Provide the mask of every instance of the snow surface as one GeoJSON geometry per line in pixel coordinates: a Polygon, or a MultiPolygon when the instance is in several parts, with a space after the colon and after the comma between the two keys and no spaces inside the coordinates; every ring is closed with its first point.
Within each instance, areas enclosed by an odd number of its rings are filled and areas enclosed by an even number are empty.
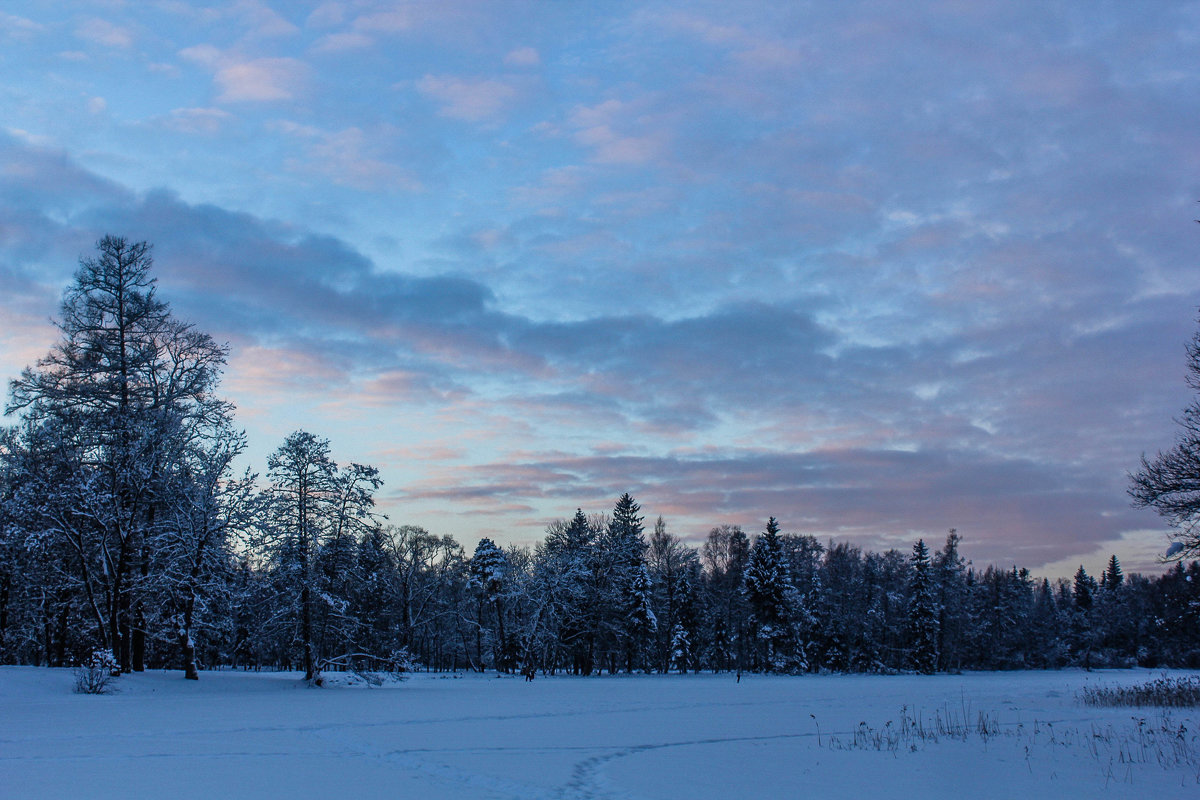
{"type": "Polygon", "coordinates": [[[1160,710],[1086,707],[1075,696],[1086,685],[1124,685],[1160,677],[1159,671],[978,673],[953,676],[743,676],[739,684],[732,675],[668,676],[539,677],[534,681],[491,675],[419,675],[374,689],[343,675],[324,689],[307,688],[295,673],[204,672],[197,683],[176,672],[128,675],[116,682],[118,693],[103,696],[75,695],[71,670],[0,666],[0,797],[91,797],[238,798],[242,797],[535,798],[1008,798],[1058,795],[1142,798],[1200,798],[1200,711],[1171,712],[1165,727],[1187,731],[1167,737],[1160,710]],[[910,718],[967,720],[972,731],[965,740],[912,738],[894,750],[851,747],[861,721],[876,733],[899,727],[903,708],[910,718]],[[980,712],[1000,724],[1000,733],[984,739],[973,731],[980,712]],[[1189,754],[1190,763],[1171,763],[1171,749],[1189,754]]]}

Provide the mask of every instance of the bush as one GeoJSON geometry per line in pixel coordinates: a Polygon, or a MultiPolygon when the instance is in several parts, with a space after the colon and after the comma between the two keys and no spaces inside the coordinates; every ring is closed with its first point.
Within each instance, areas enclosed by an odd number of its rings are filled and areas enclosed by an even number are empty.
{"type": "Polygon", "coordinates": [[[387,669],[392,675],[398,679],[402,679],[407,673],[413,672],[419,669],[420,665],[417,660],[407,648],[402,647],[396,650],[393,650],[388,659],[387,669]]]}
{"type": "Polygon", "coordinates": [[[75,692],[87,694],[104,694],[112,691],[112,683],[120,674],[120,668],[111,650],[96,650],[85,663],[75,669],[75,692]]]}
{"type": "Polygon", "coordinates": [[[1088,687],[1082,690],[1079,697],[1084,704],[1098,706],[1154,706],[1183,708],[1200,707],[1200,676],[1192,676],[1180,678],[1169,678],[1165,676],[1147,683],[1124,687],[1088,687]]]}

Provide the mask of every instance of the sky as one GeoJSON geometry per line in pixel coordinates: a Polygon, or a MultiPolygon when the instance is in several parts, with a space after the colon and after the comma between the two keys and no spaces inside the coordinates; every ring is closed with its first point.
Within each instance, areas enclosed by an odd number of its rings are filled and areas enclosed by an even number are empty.
{"type": "Polygon", "coordinates": [[[1200,4],[1183,2],[641,2],[129,1],[0,0],[0,375],[9,380],[50,349],[60,294],[103,234],[153,242],[159,292],[177,314],[231,347],[222,387],[250,441],[247,465],[264,472],[267,456],[298,428],[329,439],[335,460],[377,465],[385,482],[377,501],[390,521],[454,535],[470,551],[481,537],[529,545],[553,519],[609,510],[623,491],[694,545],[719,523],[759,531],[772,514],[786,531],[878,549],[941,541],[955,527],[975,564],[1021,565],[1051,577],[1100,568],[1114,552],[1128,571],[1160,572],[1167,530],[1153,511],[1131,509],[1126,485],[1141,456],[1170,446],[1186,403],[1185,352],[1200,307],[1200,4]]]}

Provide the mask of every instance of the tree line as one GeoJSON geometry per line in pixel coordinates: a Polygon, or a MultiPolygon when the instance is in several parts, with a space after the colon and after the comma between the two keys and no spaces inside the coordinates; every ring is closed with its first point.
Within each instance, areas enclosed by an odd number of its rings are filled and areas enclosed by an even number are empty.
{"type": "Polygon", "coordinates": [[[247,444],[229,403],[216,394],[228,349],[175,317],[157,294],[149,245],[105,236],[63,297],[57,344],[11,384],[8,410],[18,421],[0,433],[0,663],[76,665],[98,650],[110,650],[123,671],[173,667],[196,679],[204,666],[301,668],[314,681],[327,669],[369,667],[565,672],[579,675],[625,671],[920,671],[1126,665],[1200,667],[1200,562],[1178,563],[1162,577],[1125,576],[1115,555],[1097,581],[1081,567],[1073,581],[1036,581],[1026,569],[976,568],[960,554],[960,537],[952,530],[936,552],[919,540],[910,552],[873,552],[783,531],[773,517],[753,536],[734,525],[715,526],[698,548],[671,533],[661,516],[648,529],[637,500],[624,493],[609,513],[575,514],[550,524],[537,546],[501,548],[485,538],[469,554],[455,538],[388,522],[374,510],[380,475],[371,465],[336,463],[328,440],[297,430],[272,454],[262,475],[233,471],[247,444]]]}

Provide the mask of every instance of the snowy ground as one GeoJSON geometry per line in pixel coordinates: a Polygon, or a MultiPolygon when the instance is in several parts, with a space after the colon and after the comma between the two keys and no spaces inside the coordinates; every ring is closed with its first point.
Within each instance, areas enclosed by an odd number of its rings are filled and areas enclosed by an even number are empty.
{"type": "Polygon", "coordinates": [[[174,672],[121,677],[118,693],[105,696],[74,695],[71,671],[0,666],[0,797],[191,797],[586,798],[1033,798],[1058,793],[1076,796],[1200,798],[1200,711],[1175,712],[1165,721],[1157,710],[1082,707],[1074,696],[1083,685],[1136,683],[1157,677],[1161,672],[1039,672],[945,676],[811,676],[799,677],[729,676],[540,677],[531,683],[511,677],[419,675],[395,686],[306,688],[294,674],[211,672],[190,683],[174,672]],[[930,735],[938,719],[967,724],[966,738],[930,735]],[[927,734],[898,737],[905,717],[919,719],[927,734]],[[980,712],[1000,729],[986,738],[977,732],[980,712]]]}

